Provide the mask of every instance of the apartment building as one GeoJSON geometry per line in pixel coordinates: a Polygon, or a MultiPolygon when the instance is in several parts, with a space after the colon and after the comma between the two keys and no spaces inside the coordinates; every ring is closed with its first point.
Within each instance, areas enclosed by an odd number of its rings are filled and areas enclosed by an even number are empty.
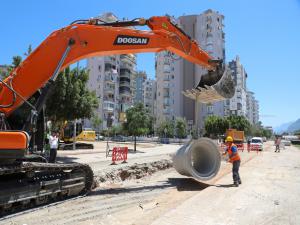
{"type": "Polygon", "coordinates": [[[144,81],[144,98],[143,103],[146,109],[147,109],[151,116],[154,116],[156,112],[156,103],[155,105],[156,97],[156,81],[154,80],[148,79],[144,81]]]}
{"type": "MultiPolygon", "coordinates": [[[[177,117],[183,117],[187,120],[189,124],[195,124],[195,101],[183,96],[181,92],[196,87],[200,80],[201,76],[207,72],[204,68],[177,57],[167,52],[161,52],[156,55],[156,68],[157,90],[157,113],[158,123],[165,119],[169,119],[173,120],[177,117]]],[[[177,23],[187,34],[198,42],[200,46],[216,59],[225,59],[224,37],[223,26],[224,16],[219,13],[212,10],[207,10],[199,15],[192,15],[182,16],[178,18],[177,23]]],[[[200,127],[203,127],[203,122],[208,115],[213,114],[224,116],[225,102],[219,102],[213,104],[201,106],[198,112],[200,112],[199,121],[200,127]]]]}
{"type": "MultiPolygon", "coordinates": [[[[124,55],[113,55],[101,57],[92,57],[87,60],[87,68],[89,71],[89,75],[88,88],[91,90],[95,90],[99,101],[99,106],[96,113],[103,121],[98,129],[102,130],[117,125],[125,121],[124,112],[133,104],[132,87],[132,78],[134,79],[136,67],[136,56],[133,54],[126,54],[124,55]]],[[[98,18],[107,22],[112,22],[117,20],[117,17],[111,13],[105,13],[98,18]]],[[[92,127],[91,121],[85,120],[85,127],[92,127]]]]}
{"type": "Polygon", "coordinates": [[[242,64],[241,64],[239,56],[236,56],[236,59],[231,61],[228,63],[228,67],[231,71],[232,73],[232,77],[235,82],[236,86],[235,94],[232,98],[225,101],[225,116],[236,115],[243,116],[247,117],[247,89],[246,84],[247,74],[242,64]]]}
{"type": "Polygon", "coordinates": [[[247,114],[246,116],[250,123],[253,124],[258,124],[259,120],[259,102],[255,99],[254,92],[248,91],[247,92],[247,114]]]}
{"type": "Polygon", "coordinates": [[[132,54],[124,54],[120,56],[120,75],[119,92],[119,96],[120,102],[119,100],[120,108],[120,112],[126,112],[127,109],[132,106],[134,101],[134,97],[132,94],[132,89],[131,91],[132,84],[131,80],[135,78],[136,68],[136,55],[132,54]]]}
{"type": "Polygon", "coordinates": [[[175,120],[176,117],[182,116],[182,99],[183,97],[181,93],[182,87],[181,77],[182,75],[175,70],[179,69],[174,57],[176,57],[169,52],[165,51],[156,54],[156,64],[155,62],[156,70],[156,125],[159,125],[162,121],[169,120],[175,120]]]}
{"type": "Polygon", "coordinates": [[[147,78],[147,75],[145,71],[139,71],[136,73],[135,80],[135,88],[134,103],[144,103],[144,84],[147,78]]]}

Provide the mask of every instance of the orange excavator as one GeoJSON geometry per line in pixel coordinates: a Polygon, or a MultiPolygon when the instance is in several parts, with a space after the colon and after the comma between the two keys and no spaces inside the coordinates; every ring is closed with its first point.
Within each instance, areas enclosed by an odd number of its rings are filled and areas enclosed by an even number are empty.
{"type": "Polygon", "coordinates": [[[37,149],[41,150],[43,146],[44,135],[44,104],[60,71],[77,61],[88,57],[132,53],[168,51],[174,53],[191,62],[202,66],[208,70],[208,74],[202,76],[197,88],[204,89],[218,82],[223,75],[224,65],[221,60],[215,60],[198,46],[197,42],[193,40],[167,17],[152,17],[148,19],[137,19],[129,21],[119,21],[107,23],[99,19],[78,20],[63,28],[53,32],[4,80],[0,80],[0,207],[1,213],[11,212],[19,208],[27,208],[33,205],[39,205],[67,197],[89,192],[93,183],[93,172],[88,165],[74,163],[70,164],[54,164],[48,163],[41,157],[31,157],[30,153],[37,149]],[[137,30],[132,27],[148,25],[149,30],[137,30]],[[16,118],[26,117],[18,123],[16,118]]]}

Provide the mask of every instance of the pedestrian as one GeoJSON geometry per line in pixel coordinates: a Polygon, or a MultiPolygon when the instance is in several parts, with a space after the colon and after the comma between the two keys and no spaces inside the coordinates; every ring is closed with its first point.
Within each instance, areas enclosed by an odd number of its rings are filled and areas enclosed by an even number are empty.
{"type": "Polygon", "coordinates": [[[50,148],[50,152],[49,163],[55,163],[57,154],[58,144],[59,141],[58,136],[56,132],[52,132],[52,136],[51,134],[49,138],[50,148]]]}
{"type": "Polygon", "coordinates": [[[237,187],[242,183],[241,180],[239,173],[239,169],[241,161],[240,157],[238,153],[238,149],[236,145],[233,143],[233,139],[231,136],[227,136],[226,140],[226,144],[227,146],[226,151],[222,154],[226,155],[227,153],[229,157],[229,160],[228,161],[233,164],[232,168],[233,180],[235,186],[237,187]]]}
{"type": "Polygon", "coordinates": [[[247,146],[248,154],[250,152],[251,148],[251,140],[249,138],[247,142],[247,146]]]}
{"type": "Polygon", "coordinates": [[[278,152],[279,154],[280,150],[280,145],[281,141],[279,137],[276,137],[275,142],[275,147],[276,145],[275,152],[278,152]]]}

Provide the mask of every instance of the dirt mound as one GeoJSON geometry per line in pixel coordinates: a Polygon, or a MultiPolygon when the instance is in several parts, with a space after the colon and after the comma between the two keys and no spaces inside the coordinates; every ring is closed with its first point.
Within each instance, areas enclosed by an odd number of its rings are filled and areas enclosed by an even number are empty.
{"type": "Polygon", "coordinates": [[[119,182],[131,179],[139,179],[146,176],[150,175],[158,171],[167,169],[173,166],[171,160],[160,160],[160,161],[138,164],[137,163],[133,165],[111,170],[110,171],[102,172],[96,175],[94,179],[96,183],[103,183],[110,182],[114,183],[115,182],[119,182]]]}

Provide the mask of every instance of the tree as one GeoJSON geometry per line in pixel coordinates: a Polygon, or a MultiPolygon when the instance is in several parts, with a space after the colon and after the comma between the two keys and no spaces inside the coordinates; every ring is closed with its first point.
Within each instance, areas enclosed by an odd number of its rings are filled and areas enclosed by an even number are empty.
{"type": "Polygon", "coordinates": [[[159,126],[157,130],[159,137],[171,138],[174,137],[174,122],[169,120],[165,120],[167,121],[163,121],[159,126]]]}
{"type": "Polygon", "coordinates": [[[232,115],[227,118],[229,122],[230,128],[235,129],[240,131],[244,131],[247,135],[248,134],[250,133],[251,125],[247,119],[243,116],[240,116],[232,115]]]}
{"type": "Polygon", "coordinates": [[[67,68],[62,72],[60,73],[54,85],[52,92],[49,96],[47,100],[46,107],[46,113],[49,119],[53,120],[55,122],[62,123],[67,120],[68,121],[77,119],[82,118],[90,118],[93,116],[93,112],[98,106],[98,100],[94,91],[92,92],[87,89],[86,84],[88,80],[88,72],[84,69],[73,69],[67,68]]]}
{"type": "Polygon", "coordinates": [[[154,128],[155,118],[149,114],[148,129],[150,131],[147,133],[153,135],[154,133],[154,128]]]}
{"type": "Polygon", "coordinates": [[[176,129],[176,133],[178,138],[185,138],[187,134],[186,130],[187,128],[186,120],[182,118],[177,118],[175,123],[176,125],[175,124],[176,129]]]}
{"type": "Polygon", "coordinates": [[[17,68],[21,63],[22,61],[22,57],[20,56],[13,56],[12,60],[13,58],[12,66],[13,68],[17,68]]]}
{"type": "Polygon", "coordinates": [[[300,135],[300,130],[298,130],[294,132],[294,135],[300,135]]]}
{"type": "Polygon", "coordinates": [[[147,134],[149,131],[149,116],[147,112],[142,103],[138,103],[132,107],[127,110],[126,111],[126,116],[127,120],[123,125],[124,130],[130,135],[134,136],[134,152],[136,152],[136,136],[147,134]]]}
{"type": "Polygon", "coordinates": [[[98,130],[99,133],[100,129],[100,125],[102,122],[101,118],[97,115],[95,115],[97,114],[93,115],[91,120],[93,128],[96,130],[98,130]]]}
{"type": "Polygon", "coordinates": [[[219,135],[220,135],[224,134],[229,127],[229,121],[225,118],[220,117],[215,115],[210,115],[212,116],[208,116],[205,121],[205,130],[207,135],[212,137],[216,137],[219,135]]]}

